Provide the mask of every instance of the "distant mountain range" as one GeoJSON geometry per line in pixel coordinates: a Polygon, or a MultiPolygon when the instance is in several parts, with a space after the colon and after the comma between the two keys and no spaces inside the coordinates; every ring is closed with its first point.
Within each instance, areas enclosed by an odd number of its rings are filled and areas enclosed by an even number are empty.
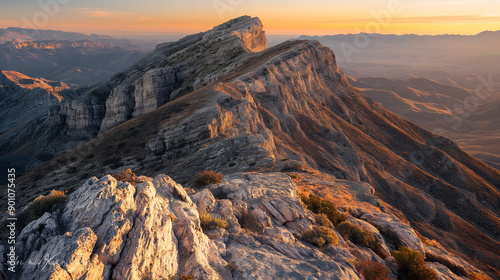
{"type": "Polygon", "coordinates": [[[449,79],[459,83],[471,74],[480,75],[487,75],[492,74],[500,81],[500,54],[498,50],[500,43],[500,31],[486,31],[475,35],[411,35],[359,34],[336,35],[328,36],[302,36],[298,39],[317,40],[334,50],[341,66],[348,75],[356,77],[380,77],[401,79],[413,76],[432,79],[439,82],[449,79]]]}
{"type": "Polygon", "coordinates": [[[76,84],[80,86],[90,85],[103,81],[119,71],[131,65],[143,57],[146,53],[154,48],[154,43],[136,40],[118,39],[108,36],[95,34],[87,35],[79,33],[45,30],[39,30],[15,28],[0,29],[0,70],[8,70],[17,71],[30,76],[76,84]]]}

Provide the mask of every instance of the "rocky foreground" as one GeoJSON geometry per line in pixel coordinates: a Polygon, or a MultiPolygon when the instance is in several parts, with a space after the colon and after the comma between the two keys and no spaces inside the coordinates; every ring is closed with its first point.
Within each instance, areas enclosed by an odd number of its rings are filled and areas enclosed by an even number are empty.
{"type": "MultiPolygon", "coordinates": [[[[397,277],[397,265],[389,253],[395,247],[382,232],[393,232],[401,244],[423,253],[444,251],[438,245],[432,246],[423,244],[412,228],[391,214],[373,210],[373,206],[381,204],[373,195],[373,188],[364,183],[352,183],[347,190],[354,197],[364,194],[354,211],[356,217],[349,215],[350,222],[361,226],[374,234],[381,246],[377,252],[343,239],[338,232],[338,245],[319,248],[301,240],[303,232],[319,223],[317,216],[305,208],[298,196],[298,187],[289,176],[281,173],[239,173],[228,176],[222,183],[209,186],[189,195],[183,187],[164,174],[153,178],[141,176],[137,185],[119,181],[109,175],[99,178],[90,178],[84,185],[71,195],[65,206],[43,216],[27,225],[18,238],[16,245],[24,262],[13,279],[172,279],[183,276],[192,279],[363,279],[353,264],[358,260],[375,260],[389,269],[391,278],[397,277]],[[203,211],[227,221],[227,227],[203,230],[200,224],[200,216],[203,211]],[[253,227],[263,230],[253,231],[240,223],[253,223],[253,227]],[[246,213],[245,220],[241,220],[241,213],[246,213]]],[[[445,266],[436,262],[426,264],[442,279],[466,279],[456,275],[445,266]]],[[[478,271],[465,261],[448,253],[449,259],[471,273],[478,271]]]]}

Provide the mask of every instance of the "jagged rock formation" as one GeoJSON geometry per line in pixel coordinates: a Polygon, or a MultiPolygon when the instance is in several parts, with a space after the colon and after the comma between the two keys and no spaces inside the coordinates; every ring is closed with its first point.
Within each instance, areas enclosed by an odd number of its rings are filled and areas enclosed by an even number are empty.
{"type": "MultiPolygon", "coordinates": [[[[64,99],[73,98],[75,94],[70,90],[75,88],[75,85],[45,79],[29,77],[21,73],[13,71],[0,71],[0,78],[0,151],[2,151],[0,158],[2,168],[7,165],[14,167],[19,167],[31,169],[52,158],[52,154],[39,151],[33,147],[28,147],[14,155],[7,155],[7,151],[15,150],[18,146],[16,143],[28,143],[31,139],[42,119],[47,118],[51,113],[52,108],[59,105],[64,99]]],[[[50,132],[43,132],[49,135],[50,132]]]]}
{"type": "MultiPolygon", "coordinates": [[[[227,177],[222,184],[214,185],[189,196],[183,188],[166,175],[158,175],[154,179],[142,176],[138,185],[118,181],[109,175],[98,179],[94,177],[89,180],[71,196],[65,207],[44,215],[26,226],[18,238],[16,245],[24,262],[18,274],[12,275],[12,279],[32,279],[34,274],[38,279],[167,279],[176,275],[192,276],[196,279],[363,279],[351,263],[357,259],[372,259],[391,267],[391,257],[384,260],[367,248],[342,239],[337,246],[330,246],[320,249],[300,240],[303,231],[311,228],[316,222],[316,217],[302,205],[298,196],[298,188],[289,176],[279,173],[237,173],[227,177]],[[201,210],[228,222],[227,228],[202,229],[200,218],[201,210]],[[242,220],[242,213],[247,213],[242,220]]],[[[361,206],[358,211],[367,211],[361,218],[370,214],[370,223],[351,217],[352,221],[376,234],[384,248],[395,247],[377,230],[386,227],[389,220],[391,228],[406,228],[406,233],[397,232],[397,238],[407,246],[422,248],[422,243],[410,227],[400,222],[394,215],[371,211],[361,206]]],[[[429,267],[437,272],[441,279],[462,279],[440,263],[429,263],[429,267]]],[[[452,256],[452,260],[457,264],[474,272],[478,270],[460,258],[452,256]]],[[[426,252],[435,252],[442,249],[426,245],[426,252]]],[[[357,192],[354,184],[348,192],[357,192]]],[[[444,250],[441,255],[450,254],[444,250]]]]}
{"type": "Polygon", "coordinates": [[[65,100],[36,122],[37,129],[33,131],[23,127],[21,133],[23,137],[14,137],[4,134],[0,139],[0,144],[8,145],[3,149],[8,153],[19,154],[19,147],[26,154],[31,154],[22,147],[31,139],[37,138],[37,151],[57,155],[75,148],[117,125],[132,118],[154,110],[167,102],[200,88],[214,81],[246,63],[253,52],[261,51],[268,47],[262,24],[258,18],[242,17],[216,27],[212,30],[184,38],[177,42],[158,45],[154,52],[121,74],[117,74],[105,83],[87,90],[82,89],[75,93],[79,97],[65,100]]]}
{"type": "MultiPolygon", "coordinates": [[[[257,53],[248,52],[253,46],[247,46],[232,26],[241,31],[241,21],[259,27],[259,21],[245,17],[225,24],[211,32],[190,36],[176,43],[159,46],[155,52],[131,69],[116,76],[111,82],[94,88],[64,111],[70,124],[67,131],[84,137],[87,130],[99,137],[60,157],[19,179],[22,203],[53,188],[75,191],[90,174],[102,175],[124,167],[131,168],[149,176],[164,172],[183,184],[189,184],[196,174],[207,169],[215,169],[227,175],[243,171],[266,172],[298,172],[304,176],[333,176],[347,183],[331,183],[310,179],[318,188],[309,187],[313,192],[335,193],[336,188],[356,188],[356,200],[366,199],[372,212],[355,210],[355,222],[368,227],[366,223],[378,224],[376,235],[380,237],[389,227],[404,244],[420,251],[426,250],[416,236],[414,229],[429,238],[438,240],[446,249],[492,275],[498,275],[500,219],[500,173],[460,150],[451,140],[437,136],[391,113],[352,87],[338,67],[333,52],[315,41],[291,41],[257,53]],[[170,101],[157,109],[133,118],[135,110],[145,112],[159,106],[155,91],[157,87],[169,94],[170,101]],[[187,73],[175,88],[165,89],[173,74],[172,62],[187,73]],[[218,47],[203,46],[204,40],[211,40],[218,47]],[[215,64],[217,57],[224,58],[222,66],[215,64]],[[138,90],[141,98],[142,102],[135,102],[138,90]],[[219,48],[236,47],[219,53],[219,48]],[[168,58],[157,65],[159,57],[168,58]],[[194,63],[193,54],[200,59],[194,63]],[[157,69],[161,63],[165,65],[162,69],[157,69]]],[[[247,203],[262,225],[285,228],[293,233],[308,225],[306,212],[290,206],[291,201],[281,204],[247,202],[250,194],[228,187],[219,186],[213,190],[214,197],[224,200],[224,195],[247,203]],[[262,213],[280,211],[266,218],[262,213]],[[281,209],[293,209],[282,213],[281,209]]],[[[193,197],[205,209],[218,209],[207,192],[193,197]]],[[[290,234],[272,230],[267,234],[291,241],[290,234]]],[[[357,254],[368,256],[369,252],[356,249],[357,254]]],[[[385,256],[391,244],[385,244],[385,256]]],[[[218,232],[208,234],[217,238],[218,232]]]]}
{"type": "Polygon", "coordinates": [[[221,195],[227,195],[226,199],[212,200],[213,213],[230,221],[227,230],[221,229],[205,232],[201,229],[198,210],[183,188],[167,176],[163,175],[148,179],[134,187],[129,183],[118,182],[111,176],[90,179],[72,195],[65,208],[44,216],[28,225],[18,238],[17,246],[25,262],[18,275],[18,279],[31,279],[34,274],[39,279],[166,279],[177,274],[194,276],[194,279],[263,279],[275,276],[289,279],[299,276],[314,279],[361,279],[351,263],[344,257],[331,258],[320,251],[297,240],[292,233],[299,234],[294,224],[300,224],[305,228],[309,228],[315,217],[304,210],[297,195],[297,188],[286,175],[278,174],[263,175],[241,174],[234,175],[217,192],[221,195]],[[251,211],[260,213],[264,220],[270,221],[263,236],[251,234],[242,229],[235,215],[243,209],[253,207],[249,203],[261,205],[251,211]],[[218,237],[210,239],[206,235],[218,237]],[[228,263],[233,264],[229,271],[228,263]]]}

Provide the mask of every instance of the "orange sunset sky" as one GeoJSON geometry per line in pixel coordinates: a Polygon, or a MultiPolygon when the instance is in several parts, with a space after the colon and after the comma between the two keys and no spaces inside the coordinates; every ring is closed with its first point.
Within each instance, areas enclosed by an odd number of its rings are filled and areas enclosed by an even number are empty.
{"type": "Polygon", "coordinates": [[[365,32],[371,33],[416,34],[476,34],[486,30],[500,30],[500,0],[453,1],[365,0],[340,1],[334,0],[299,1],[295,0],[282,1],[218,0],[213,1],[191,0],[187,1],[171,0],[149,0],[141,1],[119,0],[100,1],[94,0],[81,1],[71,0],[26,0],[10,1],[0,0],[0,29],[12,26],[117,35],[152,33],[192,33],[206,30],[229,19],[243,15],[257,16],[263,21],[267,34],[278,35],[318,35],[365,32]]]}

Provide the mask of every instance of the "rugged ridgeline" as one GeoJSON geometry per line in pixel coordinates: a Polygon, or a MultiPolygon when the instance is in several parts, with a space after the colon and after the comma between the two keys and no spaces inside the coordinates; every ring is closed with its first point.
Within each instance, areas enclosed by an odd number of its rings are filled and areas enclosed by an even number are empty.
{"type": "MultiPolygon", "coordinates": [[[[21,205],[53,189],[64,189],[74,192],[63,213],[74,212],[75,218],[88,208],[82,199],[84,191],[111,184],[112,178],[87,181],[90,176],[100,177],[125,167],[150,177],[164,172],[187,187],[198,172],[208,169],[220,171],[231,179],[234,173],[255,172],[253,176],[265,176],[269,172],[295,172],[304,179],[297,183],[302,191],[315,192],[332,199],[354,218],[359,218],[380,229],[407,221],[424,236],[439,241],[443,247],[422,246],[420,241],[394,229],[399,241],[417,250],[443,256],[470,275],[477,268],[498,277],[500,220],[500,172],[461,151],[451,140],[433,134],[385,109],[352,87],[337,66],[333,52],[315,41],[290,41],[267,50],[260,20],[243,17],[224,24],[206,33],[190,36],[176,43],[158,46],[157,50],[138,64],[62,107],[67,135],[99,136],[88,143],[32,171],[18,180],[21,205]]],[[[84,255],[109,275],[132,273],[118,264],[135,261],[116,258],[105,260],[97,256],[113,248],[104,246],[109,238],[101,234],[109,224],[94,225],[90,221],[82,223],[68,215],[56,219],[69,228],[58,228],[51,242],[78,242],[80,236],[90,242],[84,255]],[[64,231],[75,231],[72,236],[63,237],[64,231]]],[[[217,263],[219,257],[235,263],[234,279],[254,278],[243,273],[252,266],[232,259],[231,242],[249,245],[253,250],[242,248],[241,259],[253,255],[256,260],[276,260],[275,256],[263,258],[262,235],[252,233],[249,239],[238,239],[238,233],[229,231],[212,237],[219,246],[219,254],[207,260],[217,263]]],[[[283,237],[273,237],[300,247],[295,220],[307,218],[296,207],[277,204],[257,215],[271,217],[273,230],[282,232],[283,237]]],[[[219,205],[232,203],[234,207],[244,200],[247,204],[269,191],[263,190],[240,193],[251,185],[252,179],[235,178],[234,186],[221,190],[216,185],[210,188],[219,205]]],[[[330,279],[319,263],[307,268],[315,254],[299,250],[291,255],[278,244],[272,252],[300,263],[301,269],[319,272],[313,278],[330,279]]],[[[118,188],[130,203],[117,203],[140,212],[141,188],[153,198],[152,184],[165,200],[172,199],[153,183],[136,188],[125,185],[118,188]]],[[[179,266],[181,272],[192,272],[199,279],[209,278],[199,270],[188,268],[191,256],[201,262],[196,249],[183,253],[180,249],[178,264],[168,264],[170,274],[179,266]]],[[[129,234],[130,242],[120,241],[127,248],[120,256],[151,257],[131,243],[136,235],[129,234]]],[[[189,247],[189,242],[178,242],[186,234],[192,237],[199,233],[186,233],[173,223],[172,227],[178,244],[189,247]]],[[[54,246],[42,246],[39,252],[23,251],[31,259],[54,246]]],[[[333,260],[340,266],[349,265],[340,260],[342,253],[333,253],[333,260]]],[[[230,220],[232,211],[213,210],[230,220]]],[[[339,278],[349,279],[352,268],[346,268],[339,278]]],[[[162,271],[145,264],[143,268],[152,273],[162,271]]],[[[268,177],[269,188],[280,183],[268,177]]],[[[226,273],[210,265],[223,279],[226,273]]],[[[33,223],[32,235],[42,234],[33,223]]],[[[443,266],[428,264],[443,273],[443,266]]],[[[263,269],[256,273],[273,273],[277,271],[263,269]]],[[[190,219],[197,224],[195,213],[190,219]]],[[[129,213],[126,207],[120,213],[129,213]]]]}
{"type": "Polygon", "coordinates": [[[267,49],[266,39],[260,20],[252,18],[246,18],[238,21],[230,21],[207,32],[189,36],[177,42],[159,45],[154,52],[124,72],[116,75],[106,82],[87,90],[82,89],[74,93],[79,97],[65,100],[53,108],[44,116],[17,129],[14,136],[10,134],[0,136],[0,145],[5,153],[14,157],[20,154],[32,154],[34,159],[50,158],[73,149],[92,139],[101,133],[125,121],[153,110],[169,101],[206,85],[244,64],[250,53],[267,49]],[[37,139],[36,143],[27,145],[32,139],[37,139]],[[36,124],[37,129],[28,129],[36,124]]]}
{"type": "MultiPolygon", "coordinates": [[[[0,71],[0,151],[2,151],[0,158],[1,174],[4,175],[5,171],[8,166],[21,170],[20,167],[31,169],[52,158],[51,154],[38,153],[30,146],[33,140],[31,136],[36,135],[37,127],[51,112],[52,108],[59,105],[64,99],[75,98],[75,93],[71,90],[76,87],[75,85],[38,78],[32,78],[18,72],[12,71],[0,71]],[[20,145],[15,143],[23,143],[25,147],[15,151],[20,145]],[[7,151],[14,151],[10,155],[7,151]]],[[[41,133],[50,134],[47,130],[41,133]]]]}

